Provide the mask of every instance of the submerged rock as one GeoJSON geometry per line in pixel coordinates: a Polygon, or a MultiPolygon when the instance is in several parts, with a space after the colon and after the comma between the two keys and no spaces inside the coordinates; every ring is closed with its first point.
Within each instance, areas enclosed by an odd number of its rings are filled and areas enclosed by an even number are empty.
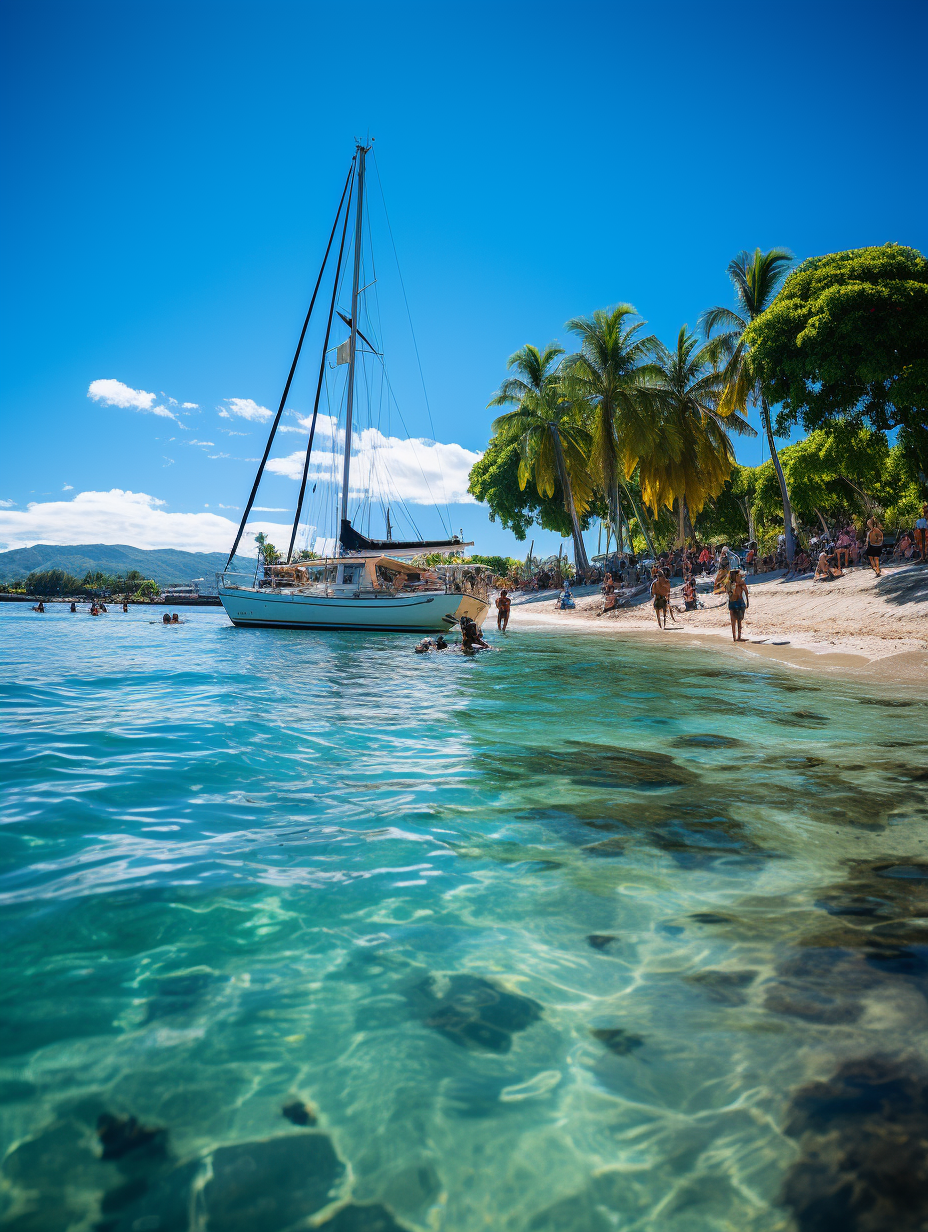
{"type": "Polygon", "coordinates": [[[350,1203],[340,1208],[330,1219],[324,1221],[319,1227],[325,1232],[409,1232],[406,1226],[398,1223],[390,1211],[381,1204],[362,1204],[350,1203]]]}
{"type": "Polygon", "coordinates": [[[928,1076],[919,1064],[876,1057],[848,1062],[841,1066],[829,1081],[809,1083],[794,1094],[785,1133],[799,1140],[803,1152],[786,1177],[781,1201],[791,1209],[799,1232],[922,1232],[928,1224],[928,1076]]]}
{"type": "Polygon", "coordinates": [[[220,1148],[212,1153],[212,1176],[202,1191],[209,1232],[277,1232],[319,1211],[330,1201],[335,1186],[342,1180],[345,1169],[328,1137],[318,1132],[285,1136],[220,1148]]]}
{"type": "Polygon", "coordinates": [[[154,1232],[189,1232],[193,1184],[200,1167],[199,1161],[193,1161],[150,1176],[136,1176],[108,1190],[102,1197],[100,1209],[101,1218],[94,1226],[94,1232],[139,1232],[143,1229],[150,1229],[154,1232]]]}
{"type": "Polygon", "coordinates": [[[535,1001],[520,994],[509,992],[488,980],[470,975],[459,974],[446,977],[427,976],[405,994],[415,1014],[426,1024],[461,1046],[507,1053],[512,1046],[512,1035],[525,1029],[542,1016],[542,1007],[535,1001]]]}
{"type": "Polygon", "coordinates": [[[311,1127],[317,1125],[317,1116],[311,1108],[301,1100],[294,1100],[283,1107],[281,1111],[283,1116],[294,1124],[304,1127],[311,1127]]]}
{"type": "Polygon", "coordinates": [[[758,971],[751,969],[705,969],[687,977],[687,982],[700,988],[713,1000],[730,1005],[740,1005],[745,1003],[747,999],[744,990],[750,986],[758,976],[758,971]]]}
{"type": "Polygon", "coordinates": [[[589,945],[593,948],[599,950],[603,950],[612,942],[619,939],[616,935],[608,934],[589,934],[586,939],[589,945]]]}
{"type": "Polygon", "coordinates": [[[608,1050],[616,1055],[627,1055],[636,1049],[644,1045],[645,1041],[643,1037],[629,1032],[621,1028],[597,1028],[590,1031],[593,1037],[604,1044],[608,1050]]]}
{"type": "Polygon", "coordinates": [[[162,1155],[166,1153],[167,1133],[165,1129],[144,1127],[140,1125],[135,1117],[121,1118],[108,1113],[103,1113],[97,1119],[97,1134],[102,1147],[102,1159],[107,1160],[117,1160],[132,1152],[143,1152],[149,1156],[162,1155]]]}

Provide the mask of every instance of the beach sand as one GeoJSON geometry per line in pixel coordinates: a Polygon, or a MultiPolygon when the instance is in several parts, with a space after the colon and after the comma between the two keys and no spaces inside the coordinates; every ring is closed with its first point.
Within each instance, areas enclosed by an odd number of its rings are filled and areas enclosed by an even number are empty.
{"type": "Polygon", "coordinates": [[[781,572],[747,578],[751,602],[743,626],[744,643],[732,642],[726,596],[713,596],[711,579],[699,579],[700,610],[683,612],[682,583],[674,585],[671,598],[676,625],[669,621],[666,633],[658,630],[650,597],[645,594],[617,612],[600,616],[601,598],[599,586],[575,588],[576,610],[562,612],[555,609],[556,591],[514,596],[510,628],[561,625],[609,634],[676,638],[691,644],[708,643],[735,654],[772,658],[797,668],[836,670],[924,688],[928,683],[928,566],[916,565],[884,569],[882,578],[876,579],[869,567],[856,569],[830,582],[812,582],[811,577],[785,581],[781,572]]]}

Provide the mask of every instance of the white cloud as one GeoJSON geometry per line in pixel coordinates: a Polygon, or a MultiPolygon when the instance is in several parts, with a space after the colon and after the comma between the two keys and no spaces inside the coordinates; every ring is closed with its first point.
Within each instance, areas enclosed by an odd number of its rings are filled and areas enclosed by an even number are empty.
{"type": "Polygon", "coordinates": [[[227,453],[221,452],[214,455],[207,455],[212,460],[223,458],[227,458],[231,456],[227,453]]]}
{"type": "MultiPolygon", "coordinates": [[[[154,393],[134,389],[115,379],[99,379],[91,382],[88,388],[88,397],[103,404],[146,411],[152,409],[157,397],[154,393]]],[[[165,408],[160,408],[165,414],[171,415],[165,408]]]]}
{"type": "Polygon", "coordinates": [[[269,507],[253,506],[252,509],[255,512],[289,512],[288,508],[284,507],[269,507]]]}
{"type": "Polygon", "coordinates": [[[73,490],[73,485],[67,484],[63,485],[62,491],[66,491],[73,490]]]}
{"type": "Polygon", "coordinates": [[[217,408],[221,416],[228,417],[229,410],[234,415],[255,422],[266,422],[272,415],[272,411],[258,404],[251,399],[233,398],[223,399],[228,404],[228,412],[222,406],[217,408]]]}
{"type": "Polygon", "coordinates": [[[173,406],[178,406],[178,401],[172,397],[168,397],[168,402],[173,406]]]}
{"type": "Polygon", "coordinates": [[[229,412],[223,408],[217,408],[219,416],[220,417],[228,419],[231,417],[229,412]]]}
{"type": "Polygon", "coordinates": [[[201,441],[197,439],[192,439],[186,443],[192,446],[215,447],[214,442],[205,441],[201,441]]]}
{"type": "MultiPolygon", "coordinates": [[[[442,443],[424,439],[405,439],[384,436],[377,428],[366,428],[353,435],[351,475],[352,492],[359,493],[370,487],[392,497],[398,497],[410,503],[428,505],[449,503],[458,504],[477,503],[467,491],[469,471],[481,455],[454,443],[442,443]]],[[[344,430],[336,432],[333,418],[319,415],[314,441],[324,443],[328,448],[314,448],[308,479],[310,483],[328,480],[340,467],[338,448],[344,441],[344,430]]],[[[285,457],[270,459],[267,470],[297,480],[302,477],[305,453],[299,452],[285,457]]],[[[301,420],[303,429],[308,429],[310,420],[301,420]]]]}
{"type": "Polygon", "coordinates": [[[184,402],[182,405],[182,409],[199,409],[199,404],[191,402],[184,402]]]}
{"type": "MultiPolygon", "coordinates": [[[[213,512],[184,513],[166,511],[165,502],[149,494],[113,489],[107,492],[84,491],[69,500],[30,503],[25,510],[0,512],[0,537],[10,549],[42,543],[53,544],[118,543],[144,548],[177,548],[193,551],[229,551],[237,530],[237,523],[213,512]]],[[[254,534],[262,530],[276,543],[289,534],[289,526],[262,521],[249,522],[243,542],[245,552],[251,554],[254,534]]]]}
{"type": "Polygon", "coordinates": [[[219,503],[219,508],[224,509],[239,510],[240,508],[239,506],[235,506],[227,505],[219,503]]]}
{"type": "Polygon", "coordinates": [[[0,508],[10,508],[16,505],[18,503],[11,499],[0,499],[0,508]]]}

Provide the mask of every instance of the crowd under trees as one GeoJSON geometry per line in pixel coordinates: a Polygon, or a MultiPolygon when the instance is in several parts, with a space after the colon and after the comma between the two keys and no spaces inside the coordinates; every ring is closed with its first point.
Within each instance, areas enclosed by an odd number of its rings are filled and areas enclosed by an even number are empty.
{"type": "Polygon", "coordinates": [[[582,533],[601,519],[618,545],[653,552],[688,541],[756,541],[765,549],[784,534],[790,559],[798,537],[875,515],[892,527],[913,520],[928,494],[928,261],[913,248],[890,244],[806,260],[795,268],[786,249],[740,253],[727,268],[735,293],[733,306],[718,306],[703,313],[694,331],[683,325],[672,349],[645,330],[633,306],[625,303],[566,323],[579,348],[524,346],[508,359],[509,374],[488,405],[501,408],[488,449],[471,471],[469,491],[521,541],[534,523],[573,540],[575,564],[580,571],[589,567],[582,533]],[[757,434],[750,420],[757,416],[769,458],[757,468],[737,464],[732,437],[757,434]],[[799,424],[809,435],[776,451],[774,432],[786,435],[799,424]]]}

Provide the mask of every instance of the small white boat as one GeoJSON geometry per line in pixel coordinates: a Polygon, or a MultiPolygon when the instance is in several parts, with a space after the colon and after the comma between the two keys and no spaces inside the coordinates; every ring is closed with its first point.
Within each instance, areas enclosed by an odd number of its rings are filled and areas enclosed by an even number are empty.
{"type": "Polygon", "coordinates": [[[473,545],[451,535],[446,539],[396,541],[392,538],[389,503],[385,507],[386,538],[378,541],[359,533],[348,517],[352,437],[359,338],[366,348],[363,353],[382,362],[382,353],[359,329],[361,287],[365,162],[370,147],[358,142],[289,375],[225,570],[217,575],[218,596],[231,621],[238,626],[424,633],[446,632],[467,616],[481,626],[489,608],[486,568],[461,561],[429,566],[423,560],[452,556],[473,545]],[[298,502],[285,564],[260,564],[253,575],[229,571],[244,532],[282,416],[341,218],[341,235],[321,359],[298,502]],[[306,490],[322,392],[327,387],[326,364],[332,349],[337,351],[336,367],[346,364],[344,442],[338,514],[337,554],[321,559],[306,551],[293,555],[306,490]],[[353,270],[350,316],[337,309],[349,218],[354,213],[353,270]],[[350,337],[330,348],[331,332],[337,318],[347,326],[350,337]]]}

